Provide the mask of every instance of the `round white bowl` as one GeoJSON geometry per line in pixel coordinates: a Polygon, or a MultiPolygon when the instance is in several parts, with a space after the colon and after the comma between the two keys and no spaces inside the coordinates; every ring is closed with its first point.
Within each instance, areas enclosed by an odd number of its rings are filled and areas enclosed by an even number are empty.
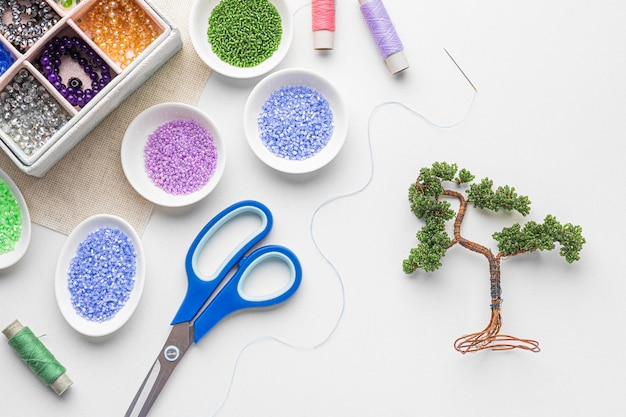
{"type": "Polygon", "coordinates": [[[121,160],[123,170],[129,182],[138,193],[148,200],[158,205],[168,207],[182,207],[195,203],[208,195],[218,184],[224,171],[226,160],[226,153],[224,143],[214,122],[204,113],[195,107],[187,104],[171,102],[158,104],[143,111],[129,124],[123,139],[121,149],[121,160]],[[189,194],[179,195],[171,194],[154,184],[146,171],[144,151],[148,138],[157,128],[165,123],[179,119],[192,120],[212,134],[218,154],[216,167],[212,176],[204,186],[198,190],[189,194]]]}
{"type": "Polygon", "coordinates": [[[244,108],[244,129],[247,140],[251,148],[258,158],[271,167],[279,171],[287,173],[298,174],[313,172],[323,167],[333,160],[344,145],[347,133],[348,120],[347,113],[343,100],[337,89],[325,78],[317,73],[306,69],[284,69],[276,72],[268,76],[257,84],[250,94],[244,108]],[[332,135],[325,147],[312,157],[302,160],[291,160],[275,155],[265,146],[260,137],[259,132],[258,118],[264,104],[272,93],[286,86],[304,86],[314,89],[323,95],[329,103],[333,116],[334,127],[332,135]]]}
{"type": "Polygon", "coordinates": [[[124,220],[116,216],[102,214],[89,217],[77,226],[68,237],[61,251],[57,264],[55,275],[55,293],[58,306],[63,316],[70,326],[80,333],[92,337],[100,337],[108,335],[116,331],[128,321],[134,312],[140,300],[145,285],[145,258],[142,243],[135,230],[124,220]],[[87,239],[88,235],[102,227],[116,228],[123,232],[132,242],[136,252],[136,270],[134,286],[129,298],[122,308],[109,320],[101,322],[91,321],[78,314],[72,304],[70,291],[68,287],[68,276],[71,260],[76,256],[79,245],[87,239]]]}
{"type": "Polygon", "coordinates": [[[31,221],[28,209],[25,201],[20,191],[16,185],[8,175],[4,171],[0,170],[0,180],[6,184],[12,193],[19,206],[22,217],[22,228],[19,240],[17,241],[13,250],[0,255],[0,269],[4,269],[12,266],[20,260],[26,252],[29,246],[31,235],[31,221]]]}
{"type": "Polygon", "coordinates": [[[234,66],[221,60],[213,51],[207,35],[209,18],[215,6],[219,4],[220,0],[194,0],[189,15],[189,32],[193,46],[200,58],[213,70],[227,77],[243,79],[256,77],[267,73],[278,65],[286,55],[292,42],[294,27],[292,14],[285,0],[269,0],[276,8],[281,17],[282,29],[282,35],[280,45],[273,55],[258,65],[245,68],[234,66]]]}

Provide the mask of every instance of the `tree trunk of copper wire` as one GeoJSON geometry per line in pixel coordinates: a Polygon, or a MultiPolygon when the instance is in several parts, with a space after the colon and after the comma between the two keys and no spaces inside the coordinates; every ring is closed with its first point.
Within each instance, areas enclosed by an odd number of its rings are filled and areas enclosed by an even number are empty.
{"type": "Polygon", "coordinates": [[[458,243],[463,247],[473,252],[479,253],[486,257],[489,263],[491,303],[491,319],[485,330],[465,335],[457,339],[454,344],[456,350],[462,353],[475,352],[487,349],[496,350],[509,350],[518,348],[536,352],[540,351],[538,341],[523,339],[500,333],[502,323],[501,310],[502,306],[501,289],[501,272],[500,268],[502,257],[501,253],[494,255],[492,251],[484,246],[464,238],[461,234],[461,227],[467,207],[468,201],[461,193],[450,190],[444,190],[444,195],[457,198],[460,204],[454,223],[454,237],[449,247],[458,243]]]}

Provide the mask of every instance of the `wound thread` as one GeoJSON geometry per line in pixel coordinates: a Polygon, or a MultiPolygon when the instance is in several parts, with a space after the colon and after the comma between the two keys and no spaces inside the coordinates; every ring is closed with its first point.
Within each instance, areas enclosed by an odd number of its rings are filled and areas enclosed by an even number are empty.
{"type": "Polygon", "coordinates": [[[335,5],[334,0],[312,0],[312,31],[326,30],[334,32],[336,28],[335,15],[335,5]]]}
{"type": "Polygon", "coordinates": [[[380,54],[385,59],[391,73],[394,74],[408,68],[408,63],[403,55],[404,46],[397,33],[389,15],[384,5],[381,0],[359,0],[362,14],[380,54]]]}
{"type": "Polygon", "coordinates": [[[329,50],[333,49],[334,45],[335,19],[335,0],[312,0],[311,4],[312,8],[312,25],[314,49],[319,50],[329,50]]]}
{"type": "Polygon", "coordinates": [[[24,326],[16,320],[3,330],[3,334],[7,337],[9,346],[13,349],[18,356],[45,385],[50,387],[59,395],[63,394],[73,382],[65,375],[66,368],[58,362],[54,356],[45,346],[33,333],[30,328],[24,326]]]}

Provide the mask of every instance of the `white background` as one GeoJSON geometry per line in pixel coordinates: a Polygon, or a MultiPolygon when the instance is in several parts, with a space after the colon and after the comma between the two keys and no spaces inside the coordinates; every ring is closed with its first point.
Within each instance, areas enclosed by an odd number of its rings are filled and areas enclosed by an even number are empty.
{"type": "MultiPolygon", "coordinates": [[[[265,243],[283,244],[298,253],[304,268],[303,284],[297,294],[280,308],[228,317],[189,351],[152,409],[150,416],[329,416],[619,416],[625,415],[626,361],[626,285],[624,269],[624,197],[622,192],[626,98],[626,3],[621,0],[569,1],[562,0],[496,1],[427,0],[417,1],[385,0],[386,7],[404,44],[411,68],[398,76],[389,75],[365,26],[356,0],[338,2],[335,50],[326,53],[312,50],[309,6],[294,7],[296,29],[291,50],[279,68],[307,67],[329,78],[343,93],[349,112],[349,132],[345,147],[332,163],[316,173],[299,176],[284,175],[262,164],[249,149],[243,133],[242,112],[247,95],[258,80],[231,80],[213,72],[198,105],[216,121],[228,143],[228,162],[222,182],[206,200],[182,210],[156,208],[143,237],[147,261],[147,281],[142,300],[132,319],[117,333],[97,341],[79,335],[65,322],[56,305],[53,287],[56,260],[67,237],[35,225],[30,250],[18,265],[0,273],[0,328],[17,318],[35,332],[66,367],[75,384],[60,398],[41,384],[4,343],[0,343],[0,393],[2,416],[122,416],[169,333],[169,324],[185,292],[184,256],[197,231],[217,212],[241,199],[258,199],[274,212],[275,227],[265,243]],[[439,271],[406,276],[400,268],[422,223],[410,213],[405,192],[421,168],[435,161],[457,162],[480,178],[487,176],[497,185],[509,184],[534,202],[528,219],[540,221],[550,212],[561,221],[582,225],[587,242],[580,261],[569,265],[555,251],[531,253],[502,263],[504,333],[540,341],[541,352],[511,351],[460,355],[451,345],[458,336],[483,329],[489,320],[488,263],[480,256],[455,247],[448,252],[439,271]],[[473,91],[442,49],[447,48],[479,89],[471,106],[473,91]],[[441,129],[390,101],[402,102],[439,125],[465,121],[453,129],[441,129]],[[370,183],[369,138],[372,146],[374,172],[370,183]],[[331,198],[352,193],[367,185],[361,192],[325,204],[331,198]],[[298,349],[260,337],[271,335],[298,349]],[[313,237],[331,264],[317,250],[309,229],[312,222],[313,237]]],[[[490,234],[525,218],[469,210],[463,230],[467,236],[495,248],[490,234]]],[[[180,86],[188,88],[181,73],[180,86]]]]}

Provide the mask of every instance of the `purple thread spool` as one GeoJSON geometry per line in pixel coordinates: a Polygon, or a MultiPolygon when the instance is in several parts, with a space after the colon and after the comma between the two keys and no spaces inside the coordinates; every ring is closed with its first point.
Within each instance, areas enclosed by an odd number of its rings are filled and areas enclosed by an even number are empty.
{"type": "Polygon", "coordinates": [[[407,69],[409,65],[403,50],[403,45],[395,29],[387,11],[381,0],[359,0],[361,12],[370,31],[380,54],[384,59],[387,66],[392,75],[407,69]]]}

